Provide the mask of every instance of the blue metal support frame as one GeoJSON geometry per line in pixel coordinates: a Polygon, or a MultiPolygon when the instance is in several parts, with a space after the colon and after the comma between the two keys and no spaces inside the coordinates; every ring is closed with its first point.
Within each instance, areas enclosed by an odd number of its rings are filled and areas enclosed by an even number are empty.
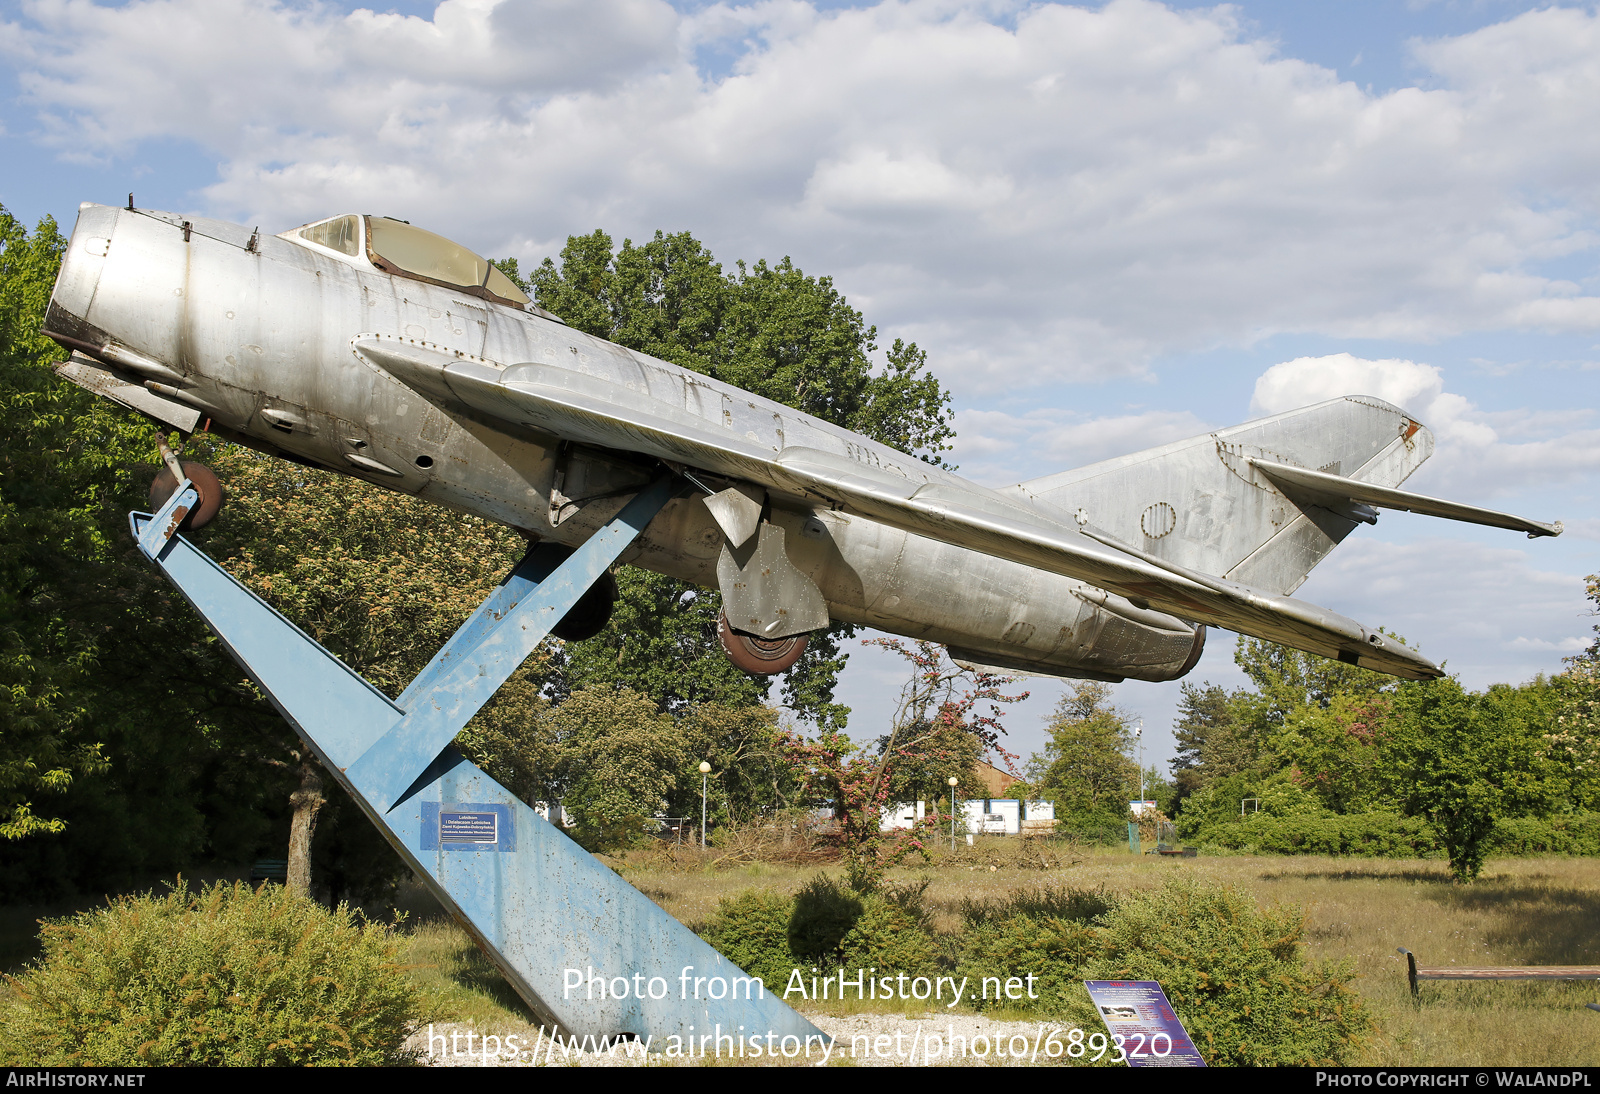
{"type": "Polygon", "coordinates": [[[537,544],[395,702],[390,700],[175,532],[194,491],[185,481],[158,514],[131,514],[132,531],[144,550],[209,624],[233,656],[428,888],[465,927],[540,1019],[575,1035],[665,1037],[792,1035],[820,1047],[828,1037],[782,1001],[783,986],[756,982],[453,749],[449,742],[673,495],[676,479],[668,476],[648,486],[570,558],[560,549],[537,544]]]}

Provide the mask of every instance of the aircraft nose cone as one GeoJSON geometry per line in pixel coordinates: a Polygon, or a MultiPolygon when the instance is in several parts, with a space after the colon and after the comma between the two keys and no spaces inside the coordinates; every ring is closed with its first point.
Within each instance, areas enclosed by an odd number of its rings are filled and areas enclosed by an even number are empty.
{"type": "Polygon", "coordinates": [[[67,347],[93,353],[98,351],[105,341],[105,335],[90,324],[87,317],[110,250],[118,212],[116,208],[85,203],[80,212],[64,254],[47,312],[44,332],[67,347]]]}

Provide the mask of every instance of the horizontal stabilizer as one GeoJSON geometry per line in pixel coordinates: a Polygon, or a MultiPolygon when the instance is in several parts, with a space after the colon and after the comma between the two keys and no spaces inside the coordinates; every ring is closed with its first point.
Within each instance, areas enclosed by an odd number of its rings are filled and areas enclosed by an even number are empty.
{"type": "Polygon", "coordinates": [[[373,334],[356,339],[353,346],[362,357],[430,398],[446,397],[498,422],[568,439],[647,455],[821,502],[894,528],[1084,582],[1127,598],[1136,605],[1407,678],[1426,679],[1444,675],[1435,664],[1393,639],[1316,605],[1225,580],[1185,576],[1090,538],[1073,524],[1057,522],[1045,513],[982,487],[915,481],[832,452],[790,445],[779,452],[666,404],[597,378],[552,366],[531,363],[506,367],[461,354],[373,334]]]}
{"type": "Polygon", "coordinates": [[[1248,461],[1293,501],[1328,508],[1335,512],[1372,522],[1372,517],[1361,514],[1354,506],[1367,505],[1526,532],[1529,538],[1561,535],[1562,523],[1542,523],[1513,515],[1433,498],[1324,472],[1253,458],[1248,461]]]}

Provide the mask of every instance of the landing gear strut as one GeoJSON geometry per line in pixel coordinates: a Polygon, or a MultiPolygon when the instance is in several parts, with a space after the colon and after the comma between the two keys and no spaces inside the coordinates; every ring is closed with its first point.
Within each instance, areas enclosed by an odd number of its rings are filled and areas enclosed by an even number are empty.
{"type": "Polygon", "coordinates": [[[222,486],[210,468],[197,462],[183,462],[180,467],[178,459],[163,439],[158,443],[164,466],[151,483],[149,490],[149,500],[153,511],[160,511],[173,494],[182,479],[187,479],[199,495],[198,502],[183,520],[182,527],[186,529],[198,529],[206,525],[217,515],[225,500],[222,486]]]}
{"type": "Polygon", "coordinates": [[[788,670],[799,660],[808,643],[808,635],[803,634],[777,639],[768,639],[732,628],[724,615],[718,614],[718,637],[730,661],[741,670],[756,675],[774,675],[788,670]]]}

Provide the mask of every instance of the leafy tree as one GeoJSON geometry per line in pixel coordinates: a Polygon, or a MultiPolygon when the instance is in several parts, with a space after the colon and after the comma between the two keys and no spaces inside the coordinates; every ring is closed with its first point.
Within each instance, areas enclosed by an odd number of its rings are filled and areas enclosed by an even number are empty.
{"type": "MultiPolygon", "coordinates": [[[[197,535],[204,547],[247,586],[379,688],[396,697],[519,558],[526,546],[515,534],[492,522],[456,513],[343,476],[270,457],[236,446],[225,446],[210,457],[231,498],[214,523],[197,535]]],[[[368,821],[333,788],[310,752],[275,717],[246,749],[247,754],[292,776],[298,783],[290,796],[289,885],[304,894],[311,890],[313,833],[331,794],[341,826],[321,858],[340,888],[368,893],[399,872],[399,864],[368,821]]],[[[525,677],[548,661],[548,650],[518,670],[525,677]]],[[[501,723],[517,692],[502,704],[501,723]]]]}
{"type": "MultiPolygon", "coordinates": [[[[540,304],[580,330],[700,372],[861,433],[936,464],[952,439],[948,394],[926,370],[926,353],[897,339],[879,369],[871,364],[877,334],[826,278],[809,278],[787,258],[773,266],[762,261],[726,274],[708,250],[688,233],[662,234],[639,246],[625,240],[619,251],[603,231],[569,238],[557,264],[548,258],[525,283],[540,304]]],[[[703,701],[736,706],[767,698],[770,680],[749,678],[722,663],[714,626],[721,607],[719,593],[624,569],[618,578],[622,598],[608,632],[566,650],[568,687],[624,682],[655,697],[664,710],[703,701]]],[[[834,683],[847,658],[837,644],[855,628],[839,625],[812,637],[802,660],[783,677],[783,702],[802,718],[829,730],[843,727],[848,711],[832,701],[834,683]]],[[[515,278],[517,266],[505,260],[500,267],[515,278]]]]}
{"type": "Polygon", "coordinates": [[[805,804],[799,773],[789,759],[777,710],[762,705],[729,706],[706,702],[684,712],[679,719],[686,740],[691,762],[681,769],[679,781],[668,797],[668,809],[678,816],[692,816],[698,807],[701,787],[697,775],[698,761],[704,758],[714,769],[708,782],[709,824],[746,824],[805,804]]]}
{"type": "Polygon", "coordinates": [[[1324,706],[1306,706],[1290,714],[1274,750],[1289,766],[1296,783],[1315,795],[1323,808],[1336,813],[1362,813],[1392,808],[1398,804],[1395,771],[1390,758],[1394,703],[1387,693],[1359,695],[1337,694],[1324,706]]]}
{"type": "Polygon", "coordinates": [[[947,798],[950,776],[958,777],[957,792],[964,797],[984,797],[975,769],[979,760],[993,751],[1008,765],[1017,758],[1001,746],[1001,705],[1025,700],[1029,693],[1005,694],[1002,689],[1013,682],[1013,678],[975,671],[955,664],[941,646],[923,641],[912,643],[890,637],[865,641],[899,654],[912,665],[912,673],[903,686],[888,734],[877,739],[876,750],[889,802],[925,800],[937,806],[947,798]],[[988,704],[988,714],[977,713],[980,704],[988,704]]]}
{"type": "Polygon", "coordinates": [[[83,776],[105,771],[104,743],[91,734],[83,690],[92,678],[96,645],[92,630],[77,626],[62,596],[76,581],[74,558],[101,561],[106,553],[94,494],[105,494],[105,476],[95,474],[98,454],[88,450],[97,433],[125,450],[143,439],[102,413],[90,421],[75,420],[89,400],[64,393],[43,366],[60,352],[39,330],[65,242],[52,219],[44,219],[33,235],[0,207],[0,422],[5,440],[0,453],[0,732],[0,837],[12,840],[63,830],[65,822],[60,816],[40,815],[40,795],[59,796],[83,776]],[[86,479],[93,481],[88,497],[73,496],[86,479]]]}
{"type": "MultiPolygon", "coordinates": [[[[1600,636],[1582,654],[1567,659],[1568,669],[1554,681],[1557,709],[1548,740],[1551,759],[1566,776],[1568,783],[1567,795],[1574,806],[1592,809],[1600,804],[1600,636]]],[[[1587,597],[1596,606],[1592,614],[1600,614],[1600,574],[1587,577],[1587,597]]],[[[1600,635],[1600,625],[1594,629],[1600,635]]]]}
{"type": "MultiPolygon", "coordinates": [[[[926,856],[923,837],[940,827],[937,814],[926,817],[923,829],[899,835],[888,850],[882,848],[881,817],[891,797],[896,767],[903,763],[947,777],[966,751],[945,753],[934,747],[935,742],[965,735],[976,742],[976,752],[1003,751],[998,741],[1004,730],[1000,720],[1001,705],[1023,700],[1027,693],[1008,695],[1001,690],[1011,679],[954,665],[943,648],[922,640],[911,645],[897,638],[868,640],[908,659],[913,672],[903,688],[891,732],[879,741],[875,758],[838,732],[824,732],[811,741],[789,732],[784,743],[792,762],[803,771],[803,787],[816,799],[830,803],[840,827],[848,883],[860,894],[876,890],[886,870],[914,853],[926,856]]],[[[929,794],[936,803],[941,795],[929,794]]]]}
{"type": "Polygon", "coordinates": [[[36,898],[74,887],[110,888],[144,872],[182,867],[201,852],[229,861],[252,854],[275,819],[267,803],[288,792],[237,760],[229,737],[242,722],[268,715],[219,646],[136,550],[127,531],[126,512],[141,505],[154,465],[156,430],[148,422],[53,376],[47,367],[65,355],[39,332],[65,240],[47,217],[32,235],[0,209],[0,890],[36,898]]]}
{"type": "Polygon", "coordinates": [[[581,842],[591,846],[615,845],[637,838],[646,820],[661,812],[692,755],[682,726],[647,697],[626,689],[593,688],[576,690],[551,714],[549,731],[556,743],[557,782],[563,787],[562,802],[575,818],[581,842]]]}
{"type": "Polygon", "coordinates": [[[1138,789],[1139,767],[1129,754],[1134,742],[1126,715],[1111,704],[1112,686],[1096,681],[1071,681],[1047,729],[1050,739],[1044,751],[1031,759],[1028,771],[1033,785],[1056,803],[1058,819],[1076,818],[1078,823],[1107,824],[1126,818],[1127,802],[1138,789]]]}
{"type": "MultiPolygon", "coordinates": [[[[556,698],[577,687],[624,686],[652,697],[662,710],[678,712],[703,702],[735,707],[761,704],[768,697],[770,681],[741,672],[723,655],[716,631],[721,599],[719,593],[637,568],[622,566],[615,572],[620,596],[607,629],[591,640],[566,644],[551,671],[556,698]]],[[[833,685],[847,658],[838,648],[844,627],[813,634],[797,665],[782,676],[782,701],[793,711],[825,725],[843,725],[848,710],[832,702],[833,685]]]]}
{"type": "Polygon", "coordinates": [[[1408,814],[1430,820],[1449,855],[1451,871],[1458,881],[1471,882],[1479,874],[1494,825],[1499,817],[1545,813],[1554,808],[1564,787],[1563,774],[1550,763],[1545,734],[1552,704],[1549,686],[1523,688],[1495,685],[1482,695],[1468,694],[1454,678],[1404,684],[1397,690],[1394,753],[1401,764],[1408,814]]]}

